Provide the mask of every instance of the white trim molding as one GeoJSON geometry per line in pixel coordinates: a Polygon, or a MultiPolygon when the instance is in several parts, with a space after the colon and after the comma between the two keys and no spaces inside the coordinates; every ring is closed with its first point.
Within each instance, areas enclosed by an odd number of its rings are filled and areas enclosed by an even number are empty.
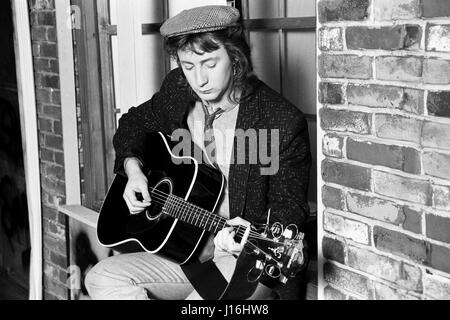
{"type": "Polygon", "coordinates": [[[37,125],[37,115],[35,99],[35,89],[33,63],[29,16],[29,9],[27,0],[13,0],[12,6],[14,29],[14,41],[16,61],[16,68],[20,117],[24,162],[24,167],[30,231],[31,253],[30,261],[29,300],[42,300],[42,224],[41,199],[38,134],[37,125]]]}
{"type": "Polygon", "coordinates": [[[81,204],[79,161],[78,138],[76,106],[75,81],[73,45],[72,30],[72,21],[71,14],[72,8],[70,4],[70,0],[59,0],[55,1],[57,38],[60,83],[62,124],[65,175],[66,197],[66,204],[73,205],[77,205],[81,204]]]}

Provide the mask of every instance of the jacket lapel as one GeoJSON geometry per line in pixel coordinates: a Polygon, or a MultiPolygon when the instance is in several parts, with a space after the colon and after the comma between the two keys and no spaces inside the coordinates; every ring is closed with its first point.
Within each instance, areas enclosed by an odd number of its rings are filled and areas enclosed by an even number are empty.
{"type": "MultiPolygon", "coordinates": [[[[240,129],[244,131],[254,127],[252,126],[259,120],[259,95],[256,93],[251,100],[242,103],[239,108],[236,125],[233,148],[233,152],[232,156],[233,162],[230,166],[228,181],[229,193],[230,219],[231,218],[242,215],[244,210],[246,195],[246,189],[250,166],[249,161],[249,153],[245,151],[245,163],[243,164],[238,163],[238,153],[237,136],[236,131],[240,129]]],[[[243,152],[242,147],[240,152],[243,152]]]]}

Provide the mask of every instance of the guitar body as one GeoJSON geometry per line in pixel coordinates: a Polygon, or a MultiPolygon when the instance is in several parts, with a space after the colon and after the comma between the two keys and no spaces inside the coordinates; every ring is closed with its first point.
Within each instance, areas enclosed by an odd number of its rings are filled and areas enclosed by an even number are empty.
{"type": "MultiPolygon", "coordinates": [[[[151,206],[139,214],[131,215],[123,197],[123,193],[128,180],[125,176],[117,175],[111,185],[101,208],[97,226],[97,234],[99,242],[106,247],[111,247],[121,252],[133,252],[145,250],[150,253],[156,253],[179,264],[185,264],[197,257],[210,233],[195,226],[175,218],[165,213],[163,207],[165,199],[169,194],[179,197],[192,204],[209,211],[213,212],[218,204],[223,190],[224,178],[220,171],[209,165],[199,163],[192,157],[177,157],[171,151],[171,141],[160,132],[148,134],[145,145],[147,151],[144,160],[149,171],[147,175],[152,202],[151,206]]],[[[179,202],[182,209],[183,204],[179,202]]]]}
{"type": "Polygon", "coordinates": [[[284,283],[305,265],[303,240],[303,234],[299,233],[295,225],[289,225],[284,228],[280,223],[266,224],[259,230],[254,225],[250,229],[235,227],[235,241],[240,242],[245,233],[249,238],[245,242],[245,248],[238,257],[232,278],[228,283],[211,258],[202,262],[197,258],[211,234],[219,231],[226,226],[226,219],[213,213],[221,199],[225,181],[221,172],[212,166],[202,163],[191,157],[178,157],[172,153],[173,143],[161,133],[157,132],[147,135],[144,145],[145,149],[144,160],[147,172],[148,186],[152,201],[150,207],[138,214],[131,214],[123,197],[128,178],[117,174],[109,189],[101,208],[97,226],[97,237],[101,244],[123,253],[144,251],[160,255],[181,265],[182,269],[198,293],[206,300],[227,299],[245,299],[251,296],[260,282],[273,287],[277,283],[284,283]]]}

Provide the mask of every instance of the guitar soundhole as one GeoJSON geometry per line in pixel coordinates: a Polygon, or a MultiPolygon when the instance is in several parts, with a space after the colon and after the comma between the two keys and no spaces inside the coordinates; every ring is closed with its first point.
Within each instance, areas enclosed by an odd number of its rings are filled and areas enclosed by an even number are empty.
{"type": "Polygon", "coordinates": [[[161,218],[162,212],[163,214],[162,208],[167,197],[172,191],[172,182],[169,178],[165,178],[156,184],[154,188],[150,188],[150,193],[152,200],[152,204],[147,209],[140,213],[135,215],[129,215],[128,220],[126,231],[130,234],[136,235],[141,234],[149,230],[154,227],[161,218]]]}
{"type": "Polygon", "coordinates": [[[146,218],[152,221],[159,219],[163,213],[162,209],[167,198],[172,192],[172,188],[173,184],[169,178],[165,178],[156,184],[152,191],[150,189],[150,194],[152,198],[152,204],[146,211],[146,218]]]}

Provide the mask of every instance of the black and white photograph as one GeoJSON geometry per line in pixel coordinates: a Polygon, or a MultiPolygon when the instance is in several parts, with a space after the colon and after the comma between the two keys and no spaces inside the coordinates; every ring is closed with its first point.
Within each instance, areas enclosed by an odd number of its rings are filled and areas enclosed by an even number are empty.
{"type": "Polygon", "coordinates": [[[168,318],[272,318],[281,310],[292,312],[309,301],[344,301],[353,307],[360,301],[389,300],[450,300],[450,0],[6,0],[0,4],[0,300],[78,301],[87,300],[95,309],[95,300],[152,300],[145,305],[171,309],[168,318]]]}

